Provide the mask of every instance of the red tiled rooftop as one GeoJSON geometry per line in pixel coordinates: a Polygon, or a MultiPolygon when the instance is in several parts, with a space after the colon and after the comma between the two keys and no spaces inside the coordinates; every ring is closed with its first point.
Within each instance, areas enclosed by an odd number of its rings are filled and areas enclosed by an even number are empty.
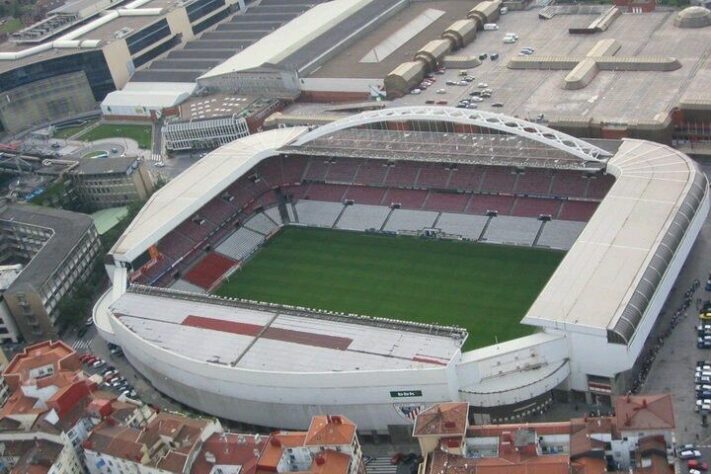
{"type": "Polygon", "coordinates": [[[675,429],[675,424],[671,394],[661,394],[659,395],[641,395],[618,397],[615,400],[614,406],[617,420],[617,429],[621,431],[632,431],[662,429],[675,429]]]}
{"type": "Polygon", "coordinates": [[[332,416],[313,416],[304,444],[305,446],[332,445],[347,445],[352,443],[356,433],[356,425],[351,421],[345,417],[336,415],[332,416]]]}
{"type": "Polygon", "coordinates": [[[464,402],[451,402],[436,405],[420,413],[417,417],[413,431],[413,436],[428,436],[432,435],[459,436],[465,436],[468,422],[468,403],[464,402]]]}
{"type": "Polygon", "coordinates": [[[279,432],[273,433],[264,448],[258,462],[258,468],[265,471],[274,472],[281,458],[283,448],[303,446],[307,435],[307,432],[279,432]]]}
{"type": "Polygon", "coordinates": [[[339,453],[332,451],[326,451],[315,458],[308,472],[312,474],[348,474],[351,461],[351,457],[343,453],[339,453]]]}
{"type": "Polygon", "coordinates": [[[242,466],[240,474],[255,474],[256,472],[259,456],[255,456],[255,449],[261,454],[267,444],[267,439],[263,438],[257,443],[254,436],[248,435],[240,435],[232,433],[216,433],[206,440],[192,467],[191,474],[209,474],[213,467],[212,463],[207,461],[206,456],[208,452],[215,457],[215,463],[223,465],[242,466]]]}
{"type": "Polygon", "coordinates": [[[20,384],[25,382],[31,378],[29,375],[30,370],[49,365],[53,366],[55,374],[63,370],[75,371],[82,368],[76,353],[72,348],[62,341],[45,341],[32,345],[28,346],[20,353],[15,355],[3,373],[8,384],[12,389],[16,389],[20,384]]]}

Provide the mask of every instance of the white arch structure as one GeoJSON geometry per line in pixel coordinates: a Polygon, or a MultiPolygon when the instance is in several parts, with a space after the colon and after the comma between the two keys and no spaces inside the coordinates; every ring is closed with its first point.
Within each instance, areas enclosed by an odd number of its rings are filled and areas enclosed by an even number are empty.
{"type": "Polygon", "coordinates": [[[544,126],[498,113],[449,107],[442,107],[412,106],[406,107],[388,108],[360,113],[316,128],[296,139],[291,145],[300,146],[335,132],[359,126],[381,122],[410,120],[417,121],[440,121],[487,128],[516,135],[522,137],[530,139],[568,153],[585,161],[604,162],[611,157],[611,153],[577,138],[544,126]]]}

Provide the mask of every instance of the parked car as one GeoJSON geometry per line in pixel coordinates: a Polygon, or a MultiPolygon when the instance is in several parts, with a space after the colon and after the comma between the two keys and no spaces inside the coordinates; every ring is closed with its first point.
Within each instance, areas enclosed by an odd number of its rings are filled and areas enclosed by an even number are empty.
{"type": "Polygon", "coordinates": [[[448,103],[449,102],[445,100],[444,100],[437,101],[436,105],[447,105],[448,103]]]}
{"type": "Polygon", "coordinates": [[[430,100],[426,100],[425,103],[427,105],[433,105],[435,104],[435,100],[429,99],[430,100]]]}
{"type": "Polygon", "coordinates": [[[83,354],[79,356],[79,361],[83,363],[85,363],[87,359],[93,357],[92,354],[86,353],[83,354]]]}
{"type": "Polygon", "coordinates": [[[449,80],[444,83],[447,85],[457,85],[457,81],[451,80],[449,80]]]}
{"type": "Polygon", "coordinates": [[[499,58],[499,54],[494,52],[495,53],[490,53],[489,56],[490,60],[494,61],[498,59],[499,58]]]}
{"type": "Polygon", "coordinates": [[[479,88],[483,88],[481,89],[488,88],[488,84],[483,82],[481,82],[476,86],[479,88]]]}
{"type": "Polygon", "coordinates": [[[686,460],[697,459],[701,457],[701,452],[695,449],[692,450],[690,449],[687,450],[682,450],[679,454],[679,458],[683,460],[686,460]]]}
{"type": "Polygon", "coordinates": [[[709,468],[708,463],[698,460],[695,459],[693,460],[688,461],[687,466],[690,469],[695,469],[699,471],[708,471],[709,468]]]}
{"type": "Polygon", "coordinates": [[[89,366],[90,366],[99,359],[96,358],[98,357],[92,356],[90,356],[84,360],[84,363],[89,366]]]}
{"type": "Polygon", "coordinates": [[[446,89],[441,88],[436,91],[437,94],[446,94],[446,89]]]}
{"type": "Polygon", "coordinates": [[[500,108],[504,106],[504,104],[502,103],[494,103],[493,102],[492,107],[500,108]]]}
{"type": "Polygon", "coordinates": [[[90,366],[93,368],[99,368],[105,365],[105,361],[101,359],[96,359],[90,366]]]}
{"type": "Polygon", "coordinates": [[[418,95],[422,93],[422,90],[418,88],[416,88],[411,91],[410,90],[410,94],[414,95],[418,95]]]}
{"type": "Polygon", "coordinates": [[[122,395],[133,398],[137,397],[137,393],[133,390],[125,390],[121,392],[122,395]]]}
{"type": "Polygon", "coordinates": [[[487,53],[484,53],[479,55],[479,60],[480,60],[484,61],[483,60],[487,59],[488,56],[487,53]]]}
{"type": "Polygon", "coordinates": [[[157,163],[156,161],[154,166],[155,166],[160,168],[165,167],[165,163],[162,161],[158,161],[157,163]]]}
{"type": "Polygon", "coordinates": [[[480,97],[476,96],[474,96],[470,98],[471,102],[482,102],[485,100],[480,97]]]}

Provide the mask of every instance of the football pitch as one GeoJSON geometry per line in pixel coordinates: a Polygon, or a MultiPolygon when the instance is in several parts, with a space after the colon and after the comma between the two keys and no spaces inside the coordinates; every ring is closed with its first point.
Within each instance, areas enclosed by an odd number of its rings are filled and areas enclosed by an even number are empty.
{"type": "Polygon", "coordinates": [[[405,320],[459,326],[468,329],[470,335],[463,349],[472,349],[530,334],[533,328],[518,324],[563,257],[563,252],[538,249],[392,236],[310,228],[286,227],[270,240],[248,263],[217,290],[218,295],[405,320]]]}

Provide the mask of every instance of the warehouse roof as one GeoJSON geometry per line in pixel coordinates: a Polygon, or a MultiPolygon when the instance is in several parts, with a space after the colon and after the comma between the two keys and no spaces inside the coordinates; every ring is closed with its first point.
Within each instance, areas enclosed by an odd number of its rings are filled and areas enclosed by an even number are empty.
{"type": "Polygon", "coordinates": [[[374,1],[375,0],[336,0],[316,6],[230,58],[198,78],[205,79],[240,71],[244,71],[258,68],[264,65],[275,65],[320,35],[374,1]]]}
{"type": "Polygon", "coordinates": [[[707,185],[706,179],[694,162],[678,150],[654,142],[626,139],[615,155],[608,161],[607,169],[617,180],[522,321],[528,324],[605,335],[613,342],[629,343],[650,299],[702,201],[707,185]]]}
{"type": "Polygon", "coordinates": [[[123,89],[109,93],[104,99],[101,104],[102,108],[115,107],[143,107],[156,110],[171,107],[178,105],[190,97],[196,87],[196,83],[159,83],[129,82],[123,89]]]}
{"type": "Polygon", "coordinates": [[[189,217],[248,170],[265,158],[274,154],[275,150],[287,144],[305,131],[305,127],[272,130],[242,138],[213,151],[170,182],[151,197],[110,251],[117,259],[130,262],[146,250],[181,222],[189,217]]]}

